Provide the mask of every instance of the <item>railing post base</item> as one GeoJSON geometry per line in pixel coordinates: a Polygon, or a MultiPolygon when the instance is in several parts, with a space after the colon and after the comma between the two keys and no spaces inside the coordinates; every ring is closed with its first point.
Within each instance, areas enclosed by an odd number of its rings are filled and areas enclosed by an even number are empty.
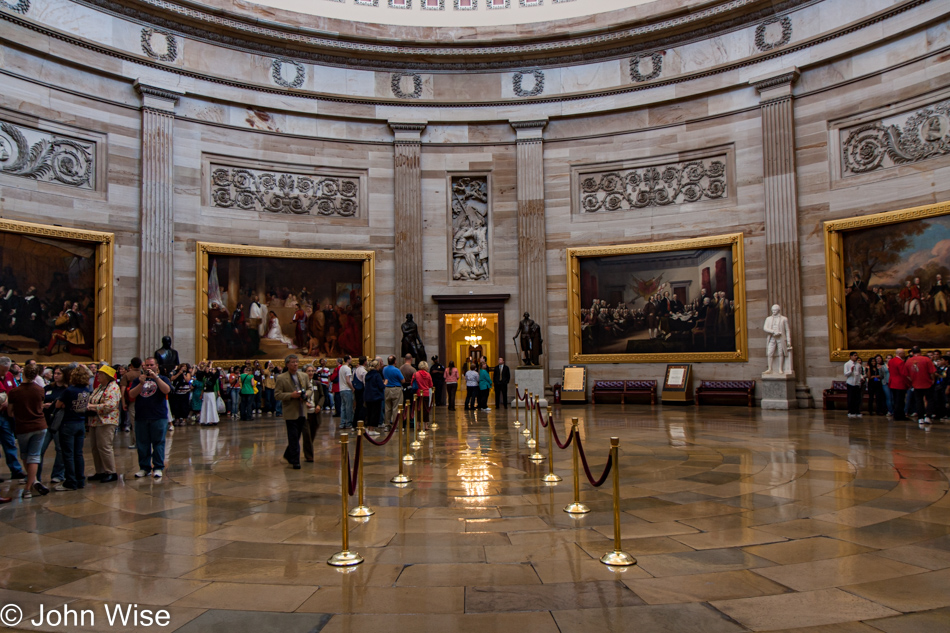
{"type": "Polygon", "coordinates": [[[355,552],[344,550],[333,555],[328,559],[327,563],[332,566],[339,567],[348,567],[357,565],[364,562],[364,558],[359,554],[355,552]]]}

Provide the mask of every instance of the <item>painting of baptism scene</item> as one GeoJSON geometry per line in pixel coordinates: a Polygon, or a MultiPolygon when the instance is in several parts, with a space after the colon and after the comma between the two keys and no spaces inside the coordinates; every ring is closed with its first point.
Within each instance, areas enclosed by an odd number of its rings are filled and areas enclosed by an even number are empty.
{"type": "Polygon", "coordinates": [[[736,342],[733,255],[730,247],[639,253],[599,257],[585,257],[580,260],[581,337],[581,354],[673,354],[736,351],[736,342]]]}
{"type": "Polygon", "coordinates": [[[96,244],[8,232],[0,232],[0,353],[20,363],[35,357],[45,364],[87,361],[93,358],[95,335],[96,244]]]}
{"type": "Polygon", "coordinates": [[[853,349],[889,349],[916,346],[945,349],[950,346],[950,214],[848,231],[843,234],[847,347],[853,349]]]}
{"type": "Polygon", "coordinates": [[[362,297],[362,262],[326,260],[213,255],[210,259],[210,272],[208,282],[208,359],[213,360],[242,360],[250,358],[282,359],[291,352],[305,358],[338,357],[347,354],[358,356],[362,354],[363,326],[362,297]]]}

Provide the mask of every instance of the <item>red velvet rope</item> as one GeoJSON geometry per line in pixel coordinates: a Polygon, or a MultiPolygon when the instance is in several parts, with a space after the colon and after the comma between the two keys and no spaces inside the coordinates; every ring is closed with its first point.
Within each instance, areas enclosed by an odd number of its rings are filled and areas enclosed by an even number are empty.
{"type": "Polygon", "coordinates": [[[372,444],[378,446],[382,446],[388,443],[391,439],[394,433],[403,420],[403,415],[401,412],[397,417],[397,418],[391,426],[390,430],[388,434],[384,440],[380,441],[375,441],[370,437],[366,435],[366,440],[372,444]]]}
{"type": "MultiPolygon", "coordinates": [[[[358,435],[356,445],[356,449],[354,457],[354,462],[349,482],[348,483],[348,494],[351,496],[355,494],[358,486],[358,480],[360,460],[362,449],[362,435],[358,435]]],[[[349,472],[350,471],[349,454],[347,456],[348,462],[346,466],[349,472]]]]}
{"type": "Polygon", "coordinates": [[[603,473],[599,480],[595,480],[593,477],[589,467],[580,437],[576,437],[579,452],[586,475],[589,481],[593,487],[599,487],[604,484],[611,470],[613,463],[613,457],[612,452],[609,456],[603,473]]]}
{"type": "Polygon", "coordinates": [[[571,443],[574,439],[575,435],[574,429],[572,428],[567,439],[565,443],[562,444],[558,438],[556,425],[552,425],[552,432],[554,440],[557,445],[560,449],[565,449],[569,447],[571,443]]]}

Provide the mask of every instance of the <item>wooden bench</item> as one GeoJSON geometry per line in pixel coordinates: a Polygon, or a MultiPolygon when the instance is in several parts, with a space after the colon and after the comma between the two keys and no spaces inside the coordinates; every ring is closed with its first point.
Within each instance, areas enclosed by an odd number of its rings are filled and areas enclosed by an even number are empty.
{"type": "Polygon", "coordinates": [[[657,402],[657,380],[626,380],[625,385],[623,399],[624,403],[635,403],[655,405],[657,402]]]}
{"type": "Polygon", "coordinates": [[[754,380],[708,381],[703,380],[695,392],[695,404],[698,406],[702,404],[722,404],[754,406],[755,402],[754,396],[755,384],[754,380]]]}
{"type": "MultiPolygon", "coordinates": [[[[823,400],[823,409],[828,410],[838,408],[837,404],[843,409],[847,409],[847,385],[846,381],[832,381],[832,385],[830,389],[826,389],[822,392],[823,400]]],[[[866,388],[862,390],[862,410],[867,407],[869,395],[866,388]]]]}
{"type": "Polygon", "coordinates": [[[625,381],[621,380],[608,380],[606,381],[595,381],[592,390],[592,404],[596,404],[599,397],[602,400],[606,398],[617,398],[617,403],[623,403],[625,390],[625,381]]]}

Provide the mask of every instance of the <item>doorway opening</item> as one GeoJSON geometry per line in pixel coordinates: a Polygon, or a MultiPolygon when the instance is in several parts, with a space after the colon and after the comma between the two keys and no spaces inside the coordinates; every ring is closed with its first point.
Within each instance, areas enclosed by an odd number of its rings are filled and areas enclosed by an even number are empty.
{"type": "MultiPolygon", "coordinates": [[[[446,366],[450,360],[454,361],[462,377],[466,365],[478,371],[478,362],[485,357],[489,367],[493,367],[499,353],[499,315],[495,313],[466,313],[462,314],[447,314],[444,318],[444,333],[446,344],[446,366]]],[[[459,391],[465,391],[465,381],[460,379],[459,391]]]]}

